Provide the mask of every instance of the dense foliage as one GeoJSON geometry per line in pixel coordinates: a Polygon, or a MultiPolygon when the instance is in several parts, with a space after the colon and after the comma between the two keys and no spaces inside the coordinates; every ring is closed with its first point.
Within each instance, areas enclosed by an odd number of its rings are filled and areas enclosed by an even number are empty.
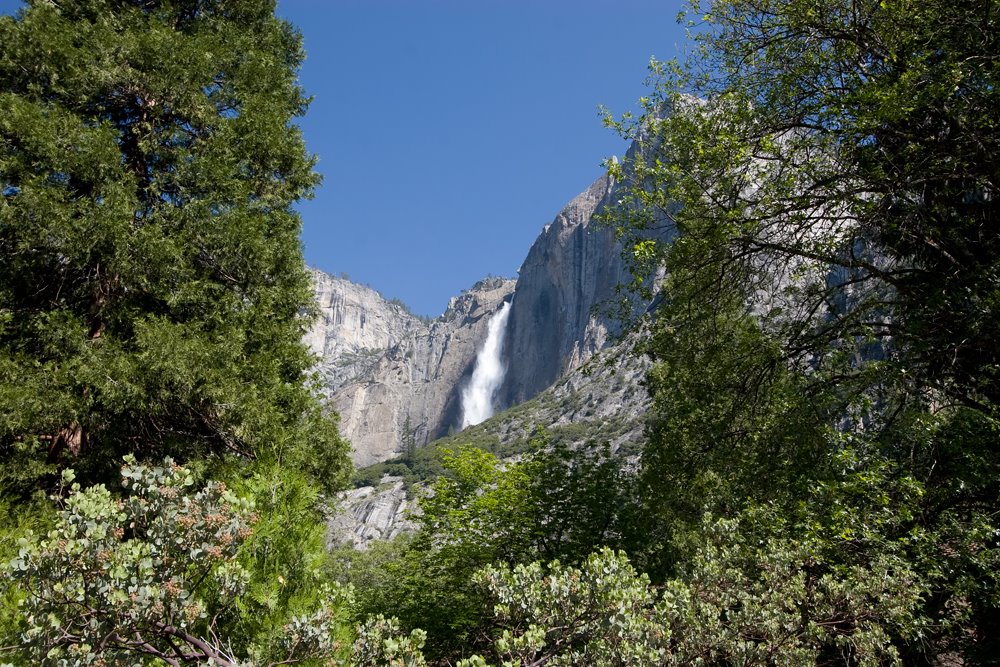
{"type": "Polygon", "coordinates": [[[224,667],[297,664],[378,665],[405,656],[419,662],[424,633],[418,630],[402,637],[397,623],[377,616],[352,632],[346,620],[353,603],[352,591],[336,586],[322,586],[312,608],[291,616],[275,631],[235,643],[237,629],[227,623],[227,615],[246,596],[253,574],[240,563],[239,555],[260,520],[252,505],[221,483],[210,482],[197,489],[192,471],[167,459],[159,466],[142,466],[129,457],[120,472],[127,495],[117,499],[101,484],[83,490],[67,468],[62,480],[73,485],[53,528],[42,538],[27,532],[9,569],[24,586],[22,652],[29,664],[88,665],[123,664],[212,664],[224,667]]]}
{"type": "MultiPolygon", "coordinates": [[[[655,401],[642,462],[643,493],[657,536],[632,553],[656,577],[683,575],[698,552],[691,545],[709,530],[700,512],[744,518],[768,507],[771,527],[793,549],[805,548],[793,566],[817,578],[833,574],[849,584],[854,568],[883,568],[902,602],[904,590],[923,590],[902,616],[875,615],[896,656],[909,664],[932,663],[942,655],[961,655],[966,664],[987,664],[997,652],[998,473],[995,335],[998,126],[997,9],[991,3],[725,0],[694,4],[695,51],[684,65],[653,63],[655,86],[641,121],[617,125],[641,144],[632,161],[611,168],[628,182],[615,217],[640,272],[665,265],[664,301],[648,348],[658,362],[649,379],[655,401]],[[668,247],[650,240],[650,230],[665,223],[676,227],[677,237],[668,247]]],[[[860,660],[842,639],[830,638],[811,661],[860,660]]],[[[736,543],[752,544],[757,534],[747,526],[733,533],[736,543]]],[[[864,580],[856,580],[849,595],[863,596],[864,580]]]]}
{"type": "Polygon", "coordinates": [[[427,630],[427,656],[438,658],[466,655],[488,640],[488,607],[474,575],[487,565],[526,563],[536,559],[577,559],[587,557],[596,538],[617,546],[622,542],[619,535],[626,517],[625,502],[629,487],[619,462],[604,453],[587,448],[575,452],[564,446],[549,447],[545,434],[538,434],[531,446],[537,452],[517,463],[503,462],[490,453],[469,446],[444,455],[445,473],[421,497],[417,534],[388,546],[375,547],[365,554],[343,553],[338,575],[356,586],[359,615],[382,613],[395,615],[405,626],[427,630]]]}
{"type": "Polygon", "coordinates": [[[263,664],[302,654],[308,642],[339,640],[305,621],[324,608],[322,496],[344,485],[348,474],[347,446],[310,385],[311,357],[301,341],[312,303],[294,204],[319,182],[294,121],[308,103],[297,83],[302,39],[267,0],[122,2],[108,0],[36,1],[0,21],[0,556],[19,578],[5,578],[0,610],[1,662],[68,664],[253,660],[263,664]],[[185,466],[183,484],[171,468],[150,468],[168,455],[185,466]],[[70,469],[80,487],[71,492],[64,483],[70,469]],[[118,476],[123,456],[131,456],[124,476],[118,476]],[[314,629],[290,634],[289,623],[314,629]],[[138,491],[135,474],[151,487],[138,491]],[[294,652],[284,641],[299,636],[294,652]]]}
{"type": "MultiPolygon", "coordinates": [[[[27,626],[25,638],[34,661],[68,658],[85,664],[99,659],[118,663],[137,653],[180,660],[215,660],[223,664],[232,663],[223,646],[215,646],[201,638],[213,635],[219,610],[210,607],[235,597],[245,585],[246,573],[234,559],[253,522],[248,505],[218,483],[186,496],[184,491],[195,482],[192,475],[168,459],[163,467],[147,468],[131,462],[122,469],[122,486],[133,491],[125,499],[116,499],[102,484],[83,491],[74,483],[58,523],[42,541],[25,540],[10,568],[28,593],[23,609],[27,626]]],[[[64,472],[65,481],[72,482],[73,472],[64,472]]]]}
{"type": "Polygon", "coordinates": [[[14,17],[0,17],[0,364],[0,450],[9,487],[29,492],[34,479],[69,461],[83,480],[113,479],[121,455],[199,457],[224,454],[296,463],[336,485],[343,480],[345,447],[302,381],[311,361],[301,341],[310,294],[298,237],[300,221],[292,206],[318,182],[293,118],[305,110],[306,101],[295,80],[302,54],[299,34],[273,15],[273,2],[124,2],[77,0],[69,2],[32,2],[14,17]]]}

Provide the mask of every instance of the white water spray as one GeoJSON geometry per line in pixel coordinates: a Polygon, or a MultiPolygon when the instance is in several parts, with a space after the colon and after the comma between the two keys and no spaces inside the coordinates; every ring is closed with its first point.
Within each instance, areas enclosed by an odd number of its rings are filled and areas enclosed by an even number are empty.
{"type": "Polygon", "coordinates": [[[511,303],[506,301],[492,317],[488,325],[488,333],[483,347],[478,354],[470,382],[462,391],[462,428],[481,423],[493,415],[495,396],[503,379],[506,370],[501,360],[507,321],[511,303]]]}

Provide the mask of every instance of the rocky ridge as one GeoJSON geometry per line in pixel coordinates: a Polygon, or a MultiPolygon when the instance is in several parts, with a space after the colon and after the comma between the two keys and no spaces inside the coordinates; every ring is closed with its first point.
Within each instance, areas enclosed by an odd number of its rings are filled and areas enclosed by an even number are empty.
{"type": "Polygon", "coordinates": [[[504,347],[505,379],[498,392],[497,407],[499,411],[531,399],[612,343],[620,332],[620,323],[606,314],[618,297],[618,287],[630,278],[613,230],[596,222],[598,215],[615,195],[615,184],[604,175],[573,200],[542,231],[530,249],[516,279],[486,278],[452,301],[443,316],[431,321],[412,316],[402,305],[385,300],[376,291],[314,270],[313,277],[320,316],[305,339],[322,360],[318,367],[331,403],[341,416],[341,430],[354,447],[354,463],[360,466],[387,460],[412,447],[420,447],[459,428],[461,414],[460,393],[472,372],[476,355],[485,338],[489,319],[505,301],[512,300],[504,347]]]}
{"type": "Polygon", "coordinates": [[[502,387],[500,400],[502,407],[510,407],[529,399],[550,386],[566,373],[582,365],[595,353],[606,346],[620,330],[620,324],[604,314],[617,295],[617,287],[630,279],[622,258],[622,250],[613,230],[596,222],[596,217],[613,195],[614,185],[609,177],[603,176],[564,207],[551,223],[546,225],[530,249],[519,271],[517,289],[508,324],[506,348],[511,362],[502,387]]]}
{"type": "Polygon", "coordinates": [[[439,446],[448,447],[461,444],[474,444],[502,455],[524,450],[529,440],[541,429],[545,430],[549,439],[563,441],[571,446],[587,442],[599,444],[608,443],[613,451],[629,455],[642,436],[645,415],[651,401],[643,386],[643,379],[651,365],[651,360],[636,350],[638,335],[631,334],[596,353],[588,361],[565,374],[552,386],[530,399],[462,432],[436,442],[439,446]]]}
{"type": "Polygon", "coordinates": [[[476,353],[485,336],[489,317],[511,296],[515,281],[501,278],[484,279],[463,294],[452,299],[444,315],[430,322],[412,315],[400,304],[388,301],[372,289],[313,270],[312,275],[319,315],[304,339],[312,351],[322,358],[317,366],[328,400],[341,416],[341,432],[352,443],[354,465],[363,466],[393,457],[409,447],[418,447],[447,434],[460,417],[459,390],[472,371],[476,353]]]}

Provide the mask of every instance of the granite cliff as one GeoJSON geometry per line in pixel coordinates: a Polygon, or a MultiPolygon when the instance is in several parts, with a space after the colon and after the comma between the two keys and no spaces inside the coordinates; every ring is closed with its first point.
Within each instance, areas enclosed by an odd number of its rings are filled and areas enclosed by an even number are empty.
{"type": "Polygon", "coordinates": [[[330,401],[341,416],[341,430],[354,447],[354,463],[360,467],[388,459],[456,431],[461,425],[461,394],[473,372],[477,351],[482,347],[490,318],[508,301],[510,306],[501,361],[506,370],[495,401],[498,412],[533,398],[617,340],[621,325],[607,314],[618,297],[618,286],[630,280],[615,231],[597,223],[597,216],[615,195],[615,184],[604,175],[564,207],[550,224],[546,225],[527,253],[516,280],[489,277],[452,300],[443,316],[429,321],[410,314],[403,305],[387,301],[372,289],[314,271],[315,293],[320,315],[306,339],[312,350],[321,356],[319,367],[330,401]]]}
{"type": "Polygon", "coordinates": [[[372,289],[316,271],[312,272],[320,316],[305,340],[322,359],[319,368],[332,404],[341,416],[341,430],[354,446],[354,461],[359,467],[383,460],[451,433],[461,424],[461,388],[469,381],[477,352],[485,339],[488,321],[504,302],[512,300],[503,355],[506,373],[496,401],[500,411],[532,398],[616,340],[620,325],[605,313],[617,296],[617,287],[630,279],[614,231],[596,223],[595,217],[612,197],[616,188],[604,175],[573,200],[543,230],[529,250],[516,280],[486,278],[452,301],[443,316],[429,322],[411,314],[400,304],[387,301],[372,289]]]}
{"type": "Polygon", "coordinates": [[[586,362],[593,354],[607,345],[620,331],[619,324],[604,314],[616,297],[616,287],[630,280],[613,230],[595,223],[595,216],[613,195],[613,183],[604,175],[570,202],[541,233],[529,250],[520,270],[508,325],[506,348],[510,362],[500,396],[501,407],[509,407],[529,399],[550,386],[565,374],[586,362]]]}
{"type": "Polygon", "coordinates": [[[479,282],[463,294],[452,299],[444,315],[430,322],[410,314],[403,305],[385,300],[375,290],[313,270],[313,280],[319,316],[306,337],[307,345],[322,358],[317,367],[332,405],[341,415],[341,432],[353,444],[355,465],[363,466],[392,457],[410,447],[418,447],[453,430],[460,419],[460,389],[471,374],[477,350],[485,337],[489,317],[513,294],[514,280],[493,277],[479,282]]]}

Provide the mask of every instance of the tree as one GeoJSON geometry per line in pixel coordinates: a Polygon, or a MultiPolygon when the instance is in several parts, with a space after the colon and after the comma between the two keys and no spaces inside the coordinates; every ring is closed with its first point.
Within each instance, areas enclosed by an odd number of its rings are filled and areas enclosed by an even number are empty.
{"type": "Polygon", "coordinates": [[[609,446],[553,444],[541,428],[527,447],[534,452],[517,461],[504,461],[473,446],[460,446],[453,453],[442,449],[444,472],[420,499],[420,512],[413,518],[420,528],[415,535],[402,537],[390,544],[373,544],[365,553],[348,552],[338,576],[356,586],[361,615],[394,614],[405,627],[426,630],[427,656],[438,661],[453,661],[482,645],[489,614],[473,575],[484,566],[557,559],[572,565],[584,560],[596,549],[607,546],[618,547],[632,539],[635,505],[633,495],[634,477],[626,468],[628,463],[611,455],[609,446]]]}
{"type": "Polygon", "coordinates": [[[445,472],[420,499],[420,513],[414,516],[420,530],[411,538],[404,538],[399,547],[388,552],[378,549],[362,558],[354,556],[346,577],[368,588],[358,591],[361,615],[390,614],[397,616],[404,627],[426,630],[427,654],[435,659],[450,660],[471,650],[480,638],[480,628],[486,615],[483,599],[471,578],[478,569],[495,562],[521,562],[535,557],[537,529],[536,508],[530,482],[533,466],[530,461],[505,464],[489,453],[470,446],[460,446],[456,452],[444,453],[445,472]]]}
{"type": "MultiPolygon", "coordinates": [[[[611,171],[626,182],[614,217],[640,272],[666,267],[663,301],[649,348],[657,363],[648,381],[655,401],[642,462],[645,502],[663,518],[657,578],[692,568],[692,545],[711,528],[698,515],[706,506],[728,517],[749,504],[769,504],[790,515],[815,498],[817,483],[842,502],[858,478],[876,480],[866,492],[886,500],[899,522],[876,519],[866,540],[816,538],[834,571],[895,557],[927,591],[916,615],[928,620],[921,640],[882,628],[906,663],[928,662],[951,650],[973,664],[987,663],[996,652],[1000,610],[993,568],[1000,461],[994,442],[1000,397],[996,337],[1000,248],[997,189],[1000,182],[999,8],[990,2],[826,0],[711,0],[692,3],[694,46],[687,63],[652,63],[655,85],[642,120],[617,125],[641,144],[638,151],[611,171]],[[665,224],[677,228],[669,246],[650,239],[649,231],[665,224]],[[920,480],[917,496],[892,492],[899,480],[920,480]]],[[[730,539],[748,544],[757,537],[741,527],[730,539]]]]}
{"type": "MultiPolygon", "coordinates": [[[[887,530],[907,523],[882,493],[897,494],[901,505],[910,507],[922,489],[913,479],[884,484],[885,478],[864,473],[837,487],[817,488],[800,510],[787,518],[773,506],[750,506],[733,519],[705,518],[705,528],[682,575],[654,588],[648,576],[636,571],[624,553],[600,548],[576,566],[553,561],[546,564],[490,565],[473,577],[493,603],[488,641],[480,642],[484,653],[503,665],[592,665],[604,667],[634,665],[875,665],[899,663],[901,656],[896,644],[899,637],[922,638],[935,622],[920,613],[929,582],[912,569],[904,546],[887,530]],[[875,548],[857,549],[855,560],[845,565],[828,536],[830,530],[858,545],[868,542],[875,548]]],[[[490,664],[480,655],[457,664],[478,667],[490,664]]],[[[925,541],[927,534],[910,535],[911,544],[925,541]]]]}
{"type": "Polygon", "coordinates": [[[637,514],[642,508],[638,505],[637,482],[634,467],[622,452],[612,453],[609,443],[598,444],[591,441],[569,444],[562,439],[552,438],[542,429],[537,429],[532,439],[528,482],[534,523],[534,552],[544,560],[558,560],[567,564],[578,564],[599,548],[634,548],[648,538],[644,521],[640,525],[637,514]]]}
{"type": "MultiPolygon", "coordinates": [[[[1000,142],[996,60],[1000,11],[991,2],[931,2],[843,0],[712,0],[693,3],[695,48],[686,65],[653,63],[657,85],[642,122],[628,129],[645,147],[631,164],[612,167],[635,185],[623,206],[622,231],[634,232],[671,218],[684,239],[667,250],[669,269],[681,269],[675,281],[697,277],[748,297],[744,309],[787,311],[771,322],[790,358],[815,368],[845,347],[892,343],[886,359],[917,396],[928,389],[941,398],[979,407],[1000,397],[994,379],[999,362],[992,332],[996,319],[998,149],[1000,142]]],[[[657,255],[656,243],[634,238],[635,256],[657,255]]]]}
{"type": "MultiPolygon", "coordinates": [[[[975,665],[995,655],[998,618],[995,540],[999,457],[991,439],[998,427],[997,274],[1000,269],[997,202],[1000,110],[997,88],[1000,9],[991,3],[830,0],[715,0],[692,3],[695,48],[686,64],[652,64],[656,85],[643,120],[625,129],[642,144],[629,163],[611,168],[628,181],[616,218],[639,267],[666,266],[664,301],[649,348],[658,362],[649,379],[655,405],[642,470],[649,506],[674,522],[660,543],[674,545],[658,573],[691,571],[698,557],[689,546],[712,528],[696,517],[705,506],[728,516],[749,504],[767,504],[790,516],[826,497],[840,517],[856,515],[858,479],[870,482],[865,492],[887,506],[839,538],[810,532],[816,516],[802,522],[807,534],[780,549],[808,573],[812,556],[795,550],[810,542],[834,573],[889,561],[926,591],[908,613],[925,620],[919,638],[893,629],[885,617],[879,630],[907,663],[925,662],[951,650],[975,665]],[[678,237],[668,246],[648,240],[651,227],[675,224],[678,237]],[[896,492],[905,480],[920,480],[919,494],[896,492]]],[[[752,545],[760,537],[742,527],[728,538],[752,545]]]]}
{"type": "Polygon", "coordinates": [[[537,562],[512,568],[504,565],[487,567],[477,574],[476,579],[495,602],[494,615],[501,630],[491,646],[504,665],[640,665],[665,664],[670,629],[659,623],[654,612],[655,595],[646,576],[635,572],[624,554],[605,549],[591,555],[577,568],[554,561],[544,566],[537,562]]]}
{"type": "Polygon", "coordinates": [[[143,457],[225,455],[273,461],[302,468],[333,488],[345,480],[347,447],[305,383],[311,360],[301,340],[310,298],[298,237],[300,222],[292,204],[312,191],[318,180],[293,119],[304,112],[307,102],[295,79],[303,55],[299,33],[274,15],[274,0],[201,1],[36,0],[12,17],[0,17],[0,377],[0,451],[8,473],[36,466],[7,486],[25,491],[42,472],[38,464],[73,465],[82,479],[114,479],[114,463],[127,451],[143,457]]]}

